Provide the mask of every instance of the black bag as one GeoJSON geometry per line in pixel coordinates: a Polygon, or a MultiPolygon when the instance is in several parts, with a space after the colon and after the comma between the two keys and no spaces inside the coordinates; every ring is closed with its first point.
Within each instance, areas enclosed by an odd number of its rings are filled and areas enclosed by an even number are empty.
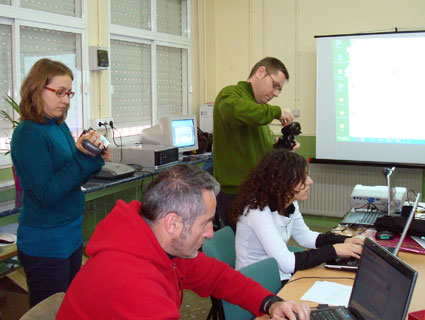
{"type": "MultiPolygon", "coordinates": [[[[401,217],[383,216],[385,217],[378,218],[375,222],[374,226],[377,231],[386,230],[390,231],[394,233],[402,233],[402,232],[407,221],[408,217],[401,217]]],[[[425,220],[414,219],[411,224],[408,230],[407,234],[415,236],[425,236],[425,220]]]]}
{"type": "Polygon", "coordinates": [[[198,144],[198,150],[194,151],[187,151],[183,153],[185,155],[202,154],[206,152],[212,152],[213,135],[210,133],[202,131],[200,128],[197,128],[198,144]]]}

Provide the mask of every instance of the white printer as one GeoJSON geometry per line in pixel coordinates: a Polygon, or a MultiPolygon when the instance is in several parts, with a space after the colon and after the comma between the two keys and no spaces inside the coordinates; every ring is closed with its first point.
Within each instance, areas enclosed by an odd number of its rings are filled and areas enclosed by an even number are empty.
{"type": "Polygon", "coordinates": [[[212,133],[213,131],[213,111],[214,103],[206,103],[200,107],[200,129],[205,132],[212,133]]]}

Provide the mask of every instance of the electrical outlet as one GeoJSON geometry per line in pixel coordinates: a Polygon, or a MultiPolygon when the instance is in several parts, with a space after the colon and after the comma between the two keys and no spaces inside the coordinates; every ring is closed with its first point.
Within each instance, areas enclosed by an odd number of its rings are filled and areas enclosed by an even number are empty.
{"type": "Polygon", "coordinates": [[[113,118],[111,117],[106,117],[104,118],[94,118],[90,120],[91,128],[95,129],[96,130],[102,127],[104,128],[104,126],[103,125],[99,125],[99,123],[103,124],[105,123],[109,126],[110,121],[113,121],[113,118]]]}

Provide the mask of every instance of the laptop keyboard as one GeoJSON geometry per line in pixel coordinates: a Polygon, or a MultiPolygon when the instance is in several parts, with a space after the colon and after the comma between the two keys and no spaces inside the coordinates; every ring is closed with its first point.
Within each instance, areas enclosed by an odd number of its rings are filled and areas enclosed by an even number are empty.
{"type": "Polygon", "coordinates": [[[336,309],[331,309],[315,310],[311,312],[310,319],[313,320],[332,320],[349,319],[353,319],[347,310],[342,308],[334,308],[336,309]]]}
{"type": "Polygon", "coordinates": [[[355,258],[350,258],[352,259],[348,259],[347,264],[349,266],[355,267],[356,265],[358,268],[359,262],[359,260],[355,258]]]}
{"type": "Polygon", "coordinates": [[[375,223],[376,219],[381,217],[385,215],[384,214],[383,212],[373,211],[369,211],[371,212],[366,212],[360,221],[359,221],[360,223],[369,224],[373,225],[375,223]]]}

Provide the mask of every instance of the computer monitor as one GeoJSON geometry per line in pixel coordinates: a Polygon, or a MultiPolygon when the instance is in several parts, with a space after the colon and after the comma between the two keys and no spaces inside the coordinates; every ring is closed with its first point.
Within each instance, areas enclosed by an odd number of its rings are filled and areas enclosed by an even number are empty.
{"type": "Polygon", "coordinates": [[[142,132],[141,141],[142,144],[160,145],[167,146],[173,146],[178,147],[180,153],[187,151],[198,150],[197,123],[195,115],[183,115],[181,116],[170,116],[159,118],[159,124],[143,130],[142,132]]]}

